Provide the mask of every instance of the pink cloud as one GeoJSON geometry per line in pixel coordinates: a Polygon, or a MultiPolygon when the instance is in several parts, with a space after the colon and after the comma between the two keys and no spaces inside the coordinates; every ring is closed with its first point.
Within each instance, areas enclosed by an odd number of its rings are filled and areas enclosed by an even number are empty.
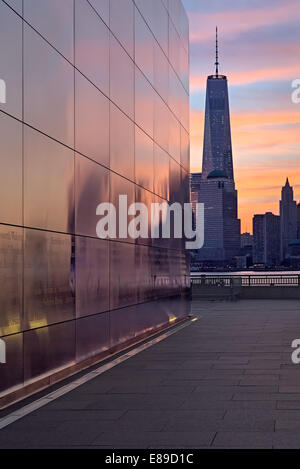
{"type": "Polygon", "coordinates": [[[216,14],[205,14],[194,12],[189,12],[190,26],[190,38],[192,42],[200,42],[208,40],[214,37],[214,29],[216,24],[222,25],[222,35],[236,35],[260,27],[270,25],[283,24],[300,17],[300,4],[298,0],[293,0],[289,1],[285,0],[280,6],[267,8],[254,9],[252,10],[226,11],[216,14]]]}
{"type": "MultiPolygon", "coordinates": [[[[278,68],[254,69],[246,70],[242,72],[232,72],[228,78],[231,85],[243,85],[257,82],[266,81],[271,81],[292,80],[296,77],[300,76],[300,65],[296,65],[294,66],[278,68]]],[[[206,87],[206,77],[202,75],[192,75],[190,81],[190,87],[191,91],[204,90],[206,87]]]]}

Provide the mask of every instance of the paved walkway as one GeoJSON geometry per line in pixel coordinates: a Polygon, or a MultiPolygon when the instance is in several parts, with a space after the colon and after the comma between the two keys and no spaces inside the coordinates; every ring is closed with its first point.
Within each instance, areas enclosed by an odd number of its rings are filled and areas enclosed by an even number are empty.
{"type": "Polygon", "coordinates": [[[75,447],[98,448],[228,448],[233,447],[300,448],[300,365],[293,365],[291,361],[291,341],[300,337],[300,303],[296,301],[247,300],[236,302],[193,302],[193,311],[200,319],[166,339],[75,390],[0,431],[0,448],[75,447]]]}

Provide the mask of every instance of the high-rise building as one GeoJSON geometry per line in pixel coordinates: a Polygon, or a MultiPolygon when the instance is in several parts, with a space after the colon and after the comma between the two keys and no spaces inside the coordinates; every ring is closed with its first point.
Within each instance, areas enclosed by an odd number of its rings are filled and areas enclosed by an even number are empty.
{"type": "Polygon", "coordinates": [[[253,218],[253,264],[263,264],[264,262],[265,245],[264,228],[264,215],[259,214],[255,214],[253,218]]]}
{"type": "Polygon", "coordinates": [[[241,234],[241,248],[248,246],[253,246],[253,235],[252,235],[248,232],[246,232],[241,234]]]}
{"type": "Polygon", "coordinates": [[[264,244],[264,261],[265,265],[271,267],[280,265],[280,217],[269,212],[264,215],[264,235],[265,239],[264,244]]]}
{"type": "Polygon", "coordinates": [[[297,204],[294,200],[293,188],[289,185],[289,181],[287,178],[285,186],[282,189],[282,195],[280,203],[281,232],[281,260],[284,261],[287,256],[289,243],[297,238],[297,232],[298,228],[297,223],[297,204]]]}
{"type": "Polygon", "coordinates": [[[16,398],[96,361],[102,356],[141,336],[189,314],[183,298],[189,283],[189,265],[183,242],[177,239],[130,239],[104,240],[96,237],[96,207],[102,202],[113,202],[118,210],[119,195],[127,195],[129,205],[133,202],[189,202],[189,29],[187,16],[180,0],[104,0],[37,0],[0,0],[0,78],[6,81],[7,99],[0,107],[0,335],[6,346],[6,364],[0,363],[0,401],[13,393],[16,398]]]}
{"type": "Polygon", "coordinates": [[[227,77],[219,74],[218,48],[218,37],[217,35],[216,48],[216,69],[215,74],[208,77],[207,82],[204,139],[202,175],[199,185],[199,194],[198,201],[204,204],[205,218],[205,236],[204,247],[197,252],[199,261],[218,263],[230,263],[233,257],[239,255],[240,245],[240,221],[238,217],[237,192],[235,188],[232,151],[229,104],[227,77]]]}
{"type": "Polygon", "coordinates": [[[254,215],[253,222],[253,264],[263,264],[267,267],[272,267],[280,265],[280,217],[275,215],[268,211],[265,215],[254,215]]]}
{"type": "Polygon", "coordinates": [[[193,214],[193,229],[195,229],[196,225],[196,204],[198,203],[199,199],[199,195],[201,179],[202,174],[200,173],[191,173],[190,176],[190,200],[192,204],[193,214]]]}
{"type": "Polygon", "coordinates": [[[253,235],[247,232],[246,232],[242,234],[241,235],[241,240],[240,261],[240,266],[244,267],[248,267],[252,265],[253,265],[253,235]]]}
{"type": "Polygon", "coordinates": [[[300,203],[298,203],[297,208],[297,239],[300,239],[300,203]]]}

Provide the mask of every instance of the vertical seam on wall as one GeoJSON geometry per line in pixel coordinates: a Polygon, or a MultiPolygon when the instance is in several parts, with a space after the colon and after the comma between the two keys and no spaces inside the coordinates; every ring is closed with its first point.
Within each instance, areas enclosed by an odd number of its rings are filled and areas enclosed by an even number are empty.
{"type": "MultiPolygon", "coordinates": [[[[133,70],[134,74],[133,79],[133,109],[134,131],[134,182],[134,203],[136,203],[137,197],[137,192],[138,188],[136,178],[136,67],[136,30],[135,26],[136,22],[136,15],[137,9],[134,1],[132,1],[133,9],[133,70]]],[[[135,239],[134,248],[134,265],[135,273],[134,271],[135,277],[135,305],[138,304],[139,289],[138,285],[137,274],[137,256],[139,252],[138,243],[135,239]]],[[[139,187],[140,195],[142,190],[139,187]]]]}
{"type": "MultiPolygon", "coordinates": [[[[109,81],[108,85],[109,103],[109,163],[108,186],[108,190],[109,202],[111,202],[111,152],[111,104],[112,106],[111,99],[111,34],[110,13],[111,7],[109,1],[108,8],[108,24],[109,40],[108,44],[109,50],[108,58],[109,70],[109,81]]],[[[110,350],[112,345],[111,332],[111,268],[110,264],[111,258],[111,251],[113,244],[108,240],[106,241],[108,249],[108,312],[108,345],[110,350]]]]}
{"type": "Polygon", "coordinates": [[[22,138],[22,226],[23,224],[22,233],[22,270],[21,268],[22,276],[22,299],[21,303],[22,307],[21,321],[22,341],[22,346],[23,364],[22,368],[23,374],[23,384],[25,384],[25,347],[24,332],[23,332],[25,324],[24,325],[25,315],[25,299],[24,295],[25,287],[25,278],[24,280],[25,272],[25,227],[24,229],[25,222],[24,187],[24,125],[25,116],[24,109],[24,18],[24,1],[22,0],[22,49],[22,95],[22,134],[21,132],[22,138]]]}
{"type": "MultiPolygon", "coordinates": [[[[75,164],[76,154],[75,150],[76,134],[76,92],[75,88],[76,82],[75,54],[75,12],[76,4],[75,0],[73,0],[73,69],[74,73],[73,78],[73,106],[74,106],[73,110],[74,114],[73,119],[73,149],[74,147],[73,156],[73,217],[73,229],[74,235],[71,237],[71,256],[74,256],[74,267],[73,265],[74,273],[74,316],[75,324],[74,322],[75,330],[74,362],[77,363],[77,303],[77,274],[76,263],[77,265],[76,250],[77,241],[76,232],[76,196],[75,198],[76,190],[76,168],[75,164]],[[73,242],[75,247],[72,247],[73,242]]],[[[71,267],[73,261],[71,258],[71,267]]]]}

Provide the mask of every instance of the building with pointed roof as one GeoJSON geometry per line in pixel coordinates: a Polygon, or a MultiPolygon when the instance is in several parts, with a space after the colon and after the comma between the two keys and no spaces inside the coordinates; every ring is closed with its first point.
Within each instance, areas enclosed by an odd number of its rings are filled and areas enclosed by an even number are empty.
{"type": "Polygon", "coordinates": [[[208,76],[207,83],[203,155],[202,174],[198,192],[198,201],[204,204],[205,218],[205,238],[204,247],[198,251],[197,258],[198,262],[227,265],[231,263],[233,258],[239,254],[240,246],[240,222],[238,215],[237,192],[235,188],[233,165],[228,88],[227,77],[219,73],[219,52],[218,31],[216,28],[216,51],[215,74],[208,76]]]}
{"type": "Polygon", "coordinates": [[[288,251],[289,243],[297,238],[298,233],[297,232],[298,228],[297,223],[297,204],[294,197],[293,187],[290,185],[288,177],[285,184],[285,185],[282,189],[282,195],[280,203],[281,232],[281,261],[284,261],[288,255],[288,251]]]}

